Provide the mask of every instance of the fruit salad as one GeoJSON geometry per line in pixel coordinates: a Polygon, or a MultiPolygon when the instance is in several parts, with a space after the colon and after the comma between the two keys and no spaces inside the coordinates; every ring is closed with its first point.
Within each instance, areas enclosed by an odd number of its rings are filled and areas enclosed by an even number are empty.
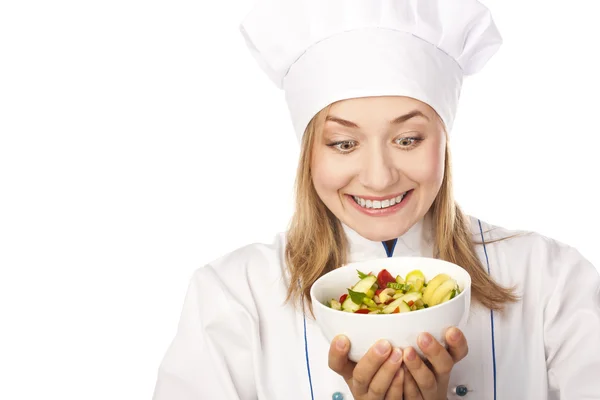
{"type": "Polygon", "coordinates": [[[387,270],[383,269],[377,275],[367,274],[357,270],[359,281],[338,299],[332,299],[325,304],[333,309],[346,312],[368,314],[389,314],[411,312],[438,305],[450,300],[461,293],[456,281],[446,274],[439,274],[428,281],[420,270],[414,270],[410,272],[403,278],[399,275],[394,278],[387,270]]]}

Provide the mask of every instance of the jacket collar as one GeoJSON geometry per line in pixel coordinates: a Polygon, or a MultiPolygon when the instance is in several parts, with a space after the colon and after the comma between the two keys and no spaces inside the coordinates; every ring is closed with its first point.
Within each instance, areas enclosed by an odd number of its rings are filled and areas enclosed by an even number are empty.
{"type": "Polygon", "coordinates": [[[384,243],[379,241],[372,241],[365,238],[342,222],[342,225],[350,246],[349,262],[363,261],[367,259],[406,256],[412,256],[433,257],[433,252],[434,236],[432,220],[430,213],[428,213],[405,233],[395,240],[395,245],[393,245],[390,254],[386,251],[386,247],[384,243]]]}

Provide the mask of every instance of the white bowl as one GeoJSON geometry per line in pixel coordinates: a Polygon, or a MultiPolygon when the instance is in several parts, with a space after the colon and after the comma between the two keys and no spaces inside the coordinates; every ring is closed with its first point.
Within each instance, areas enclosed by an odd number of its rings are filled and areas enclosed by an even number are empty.
{"type": "Polygon", "coordinates": [[[455,264],[438,259],[419,257],[392,257],[351,263],[336,269],[319,278],[313,285],[310,292],[316,321],[325,337],[330,343],[336,335],[343,334],[350,339],[350,348],[349,359],[356,362],[380,339],[386,339],[394,346],[402,349],[412,346],[420,356],[425,357],[417,344],[419,333],[428,332],[445,347],[445,334],[448,328],[455,326],[462,330],[468,318],[471,300],[471,278],[467,271],[455,264]],[[417,269],[422,270],[427,282],[439,273],[445,273],[457,281],[461,293],[447,302],[421,310],[394,314],[356,314],[332,309],[323,304],[332,299],[337,299],[359,281],[357,270],[366,273],[378,274],[382,269],[386,269],[395,277],[400,274],[404,278],[408,272],[417,269]]]}

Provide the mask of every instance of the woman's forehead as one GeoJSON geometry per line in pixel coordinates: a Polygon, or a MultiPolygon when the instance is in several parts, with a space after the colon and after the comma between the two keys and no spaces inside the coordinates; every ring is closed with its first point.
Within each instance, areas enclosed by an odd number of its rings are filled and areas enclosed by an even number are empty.
{"type": "Polygon", "coordinates": [[[404,96],[374,96],[372,97],[364,97],[347,99],[338,101],[332,104],[330,111],[331,113],[336,112],[340,113],[345,112],[357,112],[365,108],[372,109],[379,109],[385,111],[389,110],[394,112],[403,111],[410,111],[414,109],[429,113],[434,110],[429,105],[419,100],[404,96]]]}
{"type": "Polygon", "coordinates": [[[407,115],[422,115],[422,118],[431,122],[435,120],[436,113],[430,106],[423,102],[410,97],[400,96],[377,96],[375,97],[365,97],[342,100],[332,104],[328,114],[328,119],[333,118],[337,118],[355,122],[359,125],[361,121],[366,122],[390,122],[407,115]]]}

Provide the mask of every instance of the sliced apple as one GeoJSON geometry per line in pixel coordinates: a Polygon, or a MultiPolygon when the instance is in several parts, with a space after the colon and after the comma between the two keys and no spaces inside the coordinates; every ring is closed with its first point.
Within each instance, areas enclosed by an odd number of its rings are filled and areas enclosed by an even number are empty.
{"type": "Polygon", "coordinates": [[[395,310],[399,307],[400,307],[400,312],[403,312],[410,311],[410,308],[402,298],[398,298],[392,302],[383,309],[383,313],[386,314],[394,313],[395,310]]]}
{"type": "Polygon", "coordinates": [[[452,299],[453,293],[456,291],[452,290],[451,292],[446,295],[448,296],[446,296],[442,299],[438,305],[448,301],[451,299],[452,299]]]}
{"type": "Polygon", "coordinates": [[[386,306],[382,311],[384,314],[388,314],[393,313],[395,309],[399,307],[400,303],[402,303],[403,299],[402,301],[400,298],[398,298],[386,306]]]}
{"type": "Polygon", "coordinates": [[[337,300],[333,299],[331,299],[330,303],[330,307],[333,309],[342,311],[341,310],[341,305],[337,300]]]}
{"type": "Polygon", "coordinates": [[[388,289],[384,289],[379,295],[379,299],[381,303],[385,303],[387,301],[393,296],[395,295],[395,290],[391,288],[386,288],[388,289]]]}
{"type": "Polygon", "coordinates": [[[423,300],[426,305],[431,306],[431,298],[438,287],[446,281],[452,278],[446,274],[438,274],[432,279],[428,283],[428,284],[423,293],[423,300]]]}
{"type": "Polygon", "coordinates": [[[410,292],[420,292],[422,289],[424,285],[424,280],[419,278],[418,278],[413,281],[409,284],[411,285],[410,292]]]}
{"type": "Polygon", "coordinates": [[[409,305],[404,301],[401,304],[400,302],[399,311],[400,313],[411,312],[411,309],[409,305]]]}
{"type": "Polygon", "coordinates": [[[441,284],[435,291],[431,297],[431,301],[427,303],[430,306],[438,305],[448,296],[448,300],[456,286],[456,282],[452,279],[448,279],[441,284]]]}
{"type": "Polygon", "coordinates": [[[400,299],[401,299],[407,303],[408,303],[411,301],[415,302],[420,299],[422,299],[422,295],[421,293],[413,292],[409,292],[401,297],[400,299]]]}

